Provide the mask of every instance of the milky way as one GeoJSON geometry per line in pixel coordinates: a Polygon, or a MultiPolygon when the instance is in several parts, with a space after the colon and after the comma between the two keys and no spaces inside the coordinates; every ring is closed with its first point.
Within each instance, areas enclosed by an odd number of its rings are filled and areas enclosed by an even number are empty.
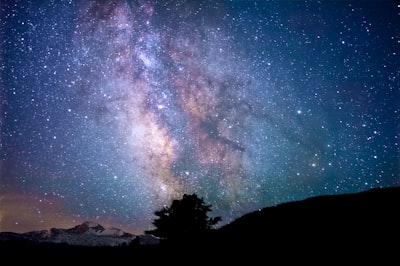
{"type": "Polygon", "coordinates": [[[372,2],[342,1],[337,4],[320,2],[282,1],[113,1],[61,1],[38,3],[26,1],[1,4],[1,193],[1,231],[21,232],[52,227],[69,227],[86,220],[95,220],[105,225],[118,227],[136,233],[149,229],[156,210],[187,193],[196,193],[212,206],[212,215],[222,216],[223,224],[259,208],[318,195],[356,192],[372,188],[400,185],[399,166],[400,70],[400,6],[394,1],[372,2]]]}

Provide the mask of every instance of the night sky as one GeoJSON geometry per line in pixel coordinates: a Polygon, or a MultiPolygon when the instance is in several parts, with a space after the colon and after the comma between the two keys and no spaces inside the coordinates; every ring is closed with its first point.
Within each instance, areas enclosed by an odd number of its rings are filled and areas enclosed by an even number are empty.
{"type": "Polygon", "coordinates": [[[0,231],[24,232],[54,227],[68,228],[88,220],[138,234],[151,228],[155,211],[186,193],[195,193],[213,207],[210,216],[223,216],[221,226],[244,214],[260,208],[314,196],[364,191],[376,187],[400,186],[400,3],[396,1],[143,1],[61,1],[1,1],[0,22],[0,65],[1,187],[0,231]]]}

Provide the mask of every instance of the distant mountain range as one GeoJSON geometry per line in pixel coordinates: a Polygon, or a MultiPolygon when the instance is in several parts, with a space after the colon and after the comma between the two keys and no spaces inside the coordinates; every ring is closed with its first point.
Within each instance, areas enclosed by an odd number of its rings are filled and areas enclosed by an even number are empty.
{"type": "Polygon", "coordinates": [[[53,228],[49,230],[33,231],[24,233],[2,232],[0,234],[0,241],[27,241],[41,243],[55,243],[66,244],[76,246],[86,246],[90,247],[101,246],[120,246],[124,244],[128,245],[135,239],[140,245],[147,245],[158,244],[159,242],[158,238],[150,235],[141,235],[137,236],[123,231],[123,230],[115,228],[106,228],[95,222],[87,221],[72,228],[67,229],[53,228]]]}

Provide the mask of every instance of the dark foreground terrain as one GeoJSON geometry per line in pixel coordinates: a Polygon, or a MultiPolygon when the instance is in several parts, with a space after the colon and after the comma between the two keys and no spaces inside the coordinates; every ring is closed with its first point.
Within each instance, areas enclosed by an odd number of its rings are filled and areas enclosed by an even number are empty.
{"type": "Polygon", "coordinates": [[[10,260],[12,264],[25,263],[38,263],[55,265],[65,263],[118,263],[127,262],[131,265],[142,263],[172,263],[194,265],[201,263],[245,262],[260,261],[264,264],[284,264],[288,262],[316,262],[322,265],[333,263],[360,262],[378,263],[382,265],[397,264],[400,258],[400,186],[391,188],[380,188],[358,193],[315,197],[300,201],[281,204],[273,207],[268,207],[256,212],[250,213],[223,227],[207,235],[180,240],[175,243],[164,243],[153,246],[141,246],[135,245],[116,247],[84,247],[16,241],[6,241],[0,242],[1,257],[6,261],[10,260]]]}

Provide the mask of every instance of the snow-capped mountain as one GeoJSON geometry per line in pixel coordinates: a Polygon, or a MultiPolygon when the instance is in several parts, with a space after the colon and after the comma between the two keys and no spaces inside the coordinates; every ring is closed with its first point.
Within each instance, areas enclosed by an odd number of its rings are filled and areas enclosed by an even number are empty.
{"type": "Polygon", "coordinates": [[[37,242],[63,243],[78,246],[119,246],[125,244],[129,244],[136,239],[142,245],[158,244],[159,242],[158,238],[150,235],[137,236],[123,231],[123,230],[116,228],[106,228],[95,222],[87,221],[72,228],[67,229],[53,228],[49,230],[33,231],[21,234],[6,232],[0,233],[0,241],[9,240],[25,240],[37,242]]]}

